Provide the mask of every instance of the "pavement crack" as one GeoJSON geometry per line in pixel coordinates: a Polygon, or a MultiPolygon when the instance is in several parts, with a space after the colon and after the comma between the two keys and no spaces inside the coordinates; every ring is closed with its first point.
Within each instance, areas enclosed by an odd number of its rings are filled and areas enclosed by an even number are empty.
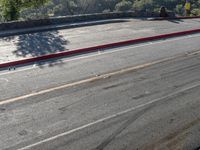
{"type": "Polygon", "coordinates": [[[102,88],[105,90],[111,89],[114,88],[127,84],[128,83],[117,83],[119,84],[115,84],[102,88]]]}
{"type": "Polygon", "coordinates": [[[135,121],[143,115],[149,110],[153,107],[148,107],[140,111],[136,114],[135,115],[130,117],[130,119],[129,119],[122,125],[113,133],[107,138],[102,142],[95,148],[92,150],[104,150],[105,146],[106,148],[108,144],[109,146],[109,142],[110,144],[117,136],[118,135],[127,128],[135,121]]]}
{"type": "Polygon", "coordinates": [[[182,127],[178,129],[174,132],[172,132],[158,141],[149,145],[144,148],[145,150],[148,149],[154,149],[159,148],[165,145],[170,149],[176,149],[177,145],[178,147],[182,141],[186,138],[188,133],[186,132],[191,128],[192,128],[200,123],[200,118],[198,118],[190,122],[182,127]]]}

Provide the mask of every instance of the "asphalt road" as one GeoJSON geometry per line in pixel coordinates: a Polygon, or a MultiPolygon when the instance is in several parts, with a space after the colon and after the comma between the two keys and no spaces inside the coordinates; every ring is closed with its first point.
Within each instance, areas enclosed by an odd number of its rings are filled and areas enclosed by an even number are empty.
{"type": "Polygon", "coordinates": [[[69,58],[63,58],[60,63],[50,67],[47,65],[37,67],[36,65],[18,68],[14,71],[0,71],[0,149],[17,150],[31,149],[32,150],[67,150],[123,150],[127,149],[135,150],[139,149],[182,150],[196,150],[200,145],[200,73],[200,34],[181,37],[149,43],[112,49],[95,53],[69,58]]]}
{"type": "Polygon", "coordinates": [[[114,23],[110,23],[106,24],[70,29],[57,30],[46,32],[40,32],[36,33],[13,36],[10,37],[0,38],[0,63],[11,61],[18,60],[26,58],[35,57],[47,54],[76,49],[85,47],[94,46],[102,44],[116,42],[138,38],[163,34],[200,28],[200,19],[188,19],[155,21],[150,21],[138,19],[121,19],[121,22],[114,23]]]}

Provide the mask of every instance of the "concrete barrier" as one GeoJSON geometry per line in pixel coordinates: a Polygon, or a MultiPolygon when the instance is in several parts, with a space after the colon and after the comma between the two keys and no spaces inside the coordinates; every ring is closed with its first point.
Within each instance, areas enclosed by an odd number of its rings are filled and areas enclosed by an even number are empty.
{"type": "MultiPolygon", "coordinates": [[[[0,23],[0,31],[7,31],[19,29],[30,29],[36,27],[41,27],[53,25],[58,25],[70,23],[78,23],[89,21],[104,20],[115,19],[124,18],[128,18],[135,17],[133,18],[139,17],[143,19],[147,19],[143,16],[149,17],[156,16],[158,15],[152,14],[142,14],[143,17],[140,16],[142,15],[138,12],[128,11],[130,12],[119,12],[101,13],[88,14],[80,15],[66,16],[49,18],[45,19],[32,20],[20,21],[15,21],[3,23],[0,23]]],[[[200,18],[200,16],[194,17],[172,17],[174,16],[166,18],[155,17],[147,20],[158,20],[177,19],[185,19],[200,18]]],[[[5,35],[7,35],[6,32],[5,35]]],[[[5,36],[3,35],[2,35],[0,36],[5,36]]],[[[45,29],[41,30],[42,31],[45,29]]]]}
{"type": "Polygon", "coordinates": [[[102,13],[90,14],[80,15],[68,16],[58,17],[43,19],[34,20],[20,21],[14,21],[0,24],[0,31],[10,30],[17,29],[22,29],[35,27],[39,27],[51,25],[56,25],[60,24],[73,23],[87,21],[101,20],[112,19],[123,18],[132,17],[136,17],[138,16],[134,13],[136,12],[115,12],[111,13],[102,13]]]}
{"type": "Polygon", "coordinates": [[[78,55],[83,53],[87,53],[101,50],[110,48],[123,46],[127,45],[140,43],[145,42],[162,39],[175,37],[177,36],[181,36],[189,34],[199,33],[200,31],[200,29],[192,29],[194,30],[189,30],[180,32],[176,32],[172,33],[159,35],[155,36],[141,38],[130,40],[117,42],[108,44],[100,45],[92,47],[85,48],[68,51],[61,52],[37,57],[20,60],[18,61],[8,62],[0,64],[0,68],[5,68],[13,66],[22,65],[29,64],[27,63],[32,63],[40,61],[44,61],[46,60],[53,59],[66,56],[78,55]]]}

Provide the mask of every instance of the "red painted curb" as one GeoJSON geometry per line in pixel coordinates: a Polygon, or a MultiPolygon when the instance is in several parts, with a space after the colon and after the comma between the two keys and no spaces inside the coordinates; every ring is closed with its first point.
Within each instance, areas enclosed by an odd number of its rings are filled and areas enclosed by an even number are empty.
{"type": "Polygon", "coordinates": [[[100,45],[92,47],[78,49],[70,51],[66,51],[52,54],[45,55],[37,57],[30,58],[17,61],[14,61],[0,64],[0,68],[4,68],[14,66],[21,65],[25,64],[30,63],[47,60],[50,59],[57,58],[65,56],[71,56],[77,54],[93,52],[98,50],[110,48],[115,47],[119,47],[121,46],[133,44],[145,42],[149,41],[162,39],[167,38],[168,38],[185,35],[190,34],[192,34],[200,32],[200,29],[192,29],[194,30],[190,30],[165,34],[154,36],[141,38],[130,40],[118,42],[108,44],[100,45]]]}

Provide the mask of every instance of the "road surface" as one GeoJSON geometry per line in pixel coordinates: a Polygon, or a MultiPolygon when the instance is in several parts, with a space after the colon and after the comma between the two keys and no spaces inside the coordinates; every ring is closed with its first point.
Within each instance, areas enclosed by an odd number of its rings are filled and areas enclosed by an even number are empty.
{"type": "Polygon", "coordinates": [[[122,19],[121,22],[111,23],[99,25],[69,29],[57,30],[46,32],[42,32],[22,35],[0,38],[0,63],[11,61],[18,60],[26,58],[35,57],[47,54],[70,50],[98,45],[103,44],[122,41],[127,40],[156,35],[182,31],[200,28],[200,19],[187,19],[173,20],[165,21],[167,20],[159,21],[150,21],[138,19],[122,19]]]}
{"type": "Polygon", "coordinates": [[[0,150],[23,150],[27,149],[34,150],[121,150],[147,150],[151,149],[170,150],[194,150],[200,147],[200,58],[200,34],[195,34],[187,36],[141,44],[111,49],[76,57],[64,58],[58,63],[54,64],[50,67],[46,65],[42,66],[38,66],[34,64],[26,66],[10,71],[0,71],[0,150]]]}

